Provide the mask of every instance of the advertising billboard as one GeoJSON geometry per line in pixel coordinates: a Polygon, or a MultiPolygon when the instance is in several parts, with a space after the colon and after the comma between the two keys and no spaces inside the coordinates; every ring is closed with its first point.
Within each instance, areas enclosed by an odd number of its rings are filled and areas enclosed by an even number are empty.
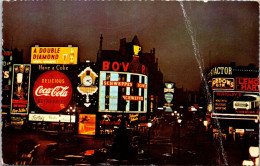
{"type": "Polygon", "coordinates": [[[11,111],[10,109],[11,114],[28,114],[29,104],[29,99],[30,81],[31,65],[29,64],[14,64],[13,67],[12,87],[11,100],[11,111]]]}
{"type": "Polygon", "coordinates": [[[48,122],[59,122],[59,121],[63,123],[75,123],[76,119],[76,116],[74,115],[70,115],[54,114],[31,114],[30,112],[29,117],[29,121],[33,121],[48,122]]]}
{"type": "Polygon", "coordinates": [[[92,104],[89,101],[89,95],[92,95],[97,92],[98,88],[95,84],[96,82],[96,78],[99,76],[89,67],[87,67],[77,76],[80,77],[80,83],[77,87],[78,92],[82,95],[86,95],[86,103],[83,104],[87,107],[88,107],[92,104]]]}
{"type": "Polygon", "coordinates": [[[212,78],[212,89],[215,90],[222,90],[220,89],[227,90],[234,90],[234,78],[212,78]]]}
{"type": "Polygon", "coordinates": [[[79,114],[79,123],[78,132],[79,134],[90,135],[95,135],[96,125],[96,115],[94,114],[79,114]]]}
{"type": "Polygon", "coordinates": [[[213,109],[215,114],[222,115],[227,115],[230,117],[239,115],[241,117],[247,117],[253,115],[258,115],[259,113],[259,93],[257,92],[234,91],[214,91],[213,94],[213,104],[214,102],[213,109]]]}
{"type": "Polygon", "coordinates": [[[259,78],[251,78],[241,77],[237,77],[236,80],[236,90],[247,91],[255,91],[259,92],[259,78]]]}
{"type": "Polygon", "coordinates": [[[31,50],[31,64],[77,64],[78,51],[78,47],[32,47],[31,50]]]}
{"type": "Polygon", "coordinates": [[[173,98],[174,88],[174,83],[165,83],[166,88],[164,88],[164,95],[166,103],[163,105],[167,106],[165,108],[165,112],[173,112],[171,105],[172,106],[173,106],[172,102],[173,98]]]}
{"type": "Polygon", "coordinates": [[[99,90],[99,103],[98,112],[107,112],[122,113],[123,111],[126,113],[147,113],[147,93],[148,78],[146,75],[134,73],[122,72],[104,71],[100,71],[99,90]]]}
{"type": "Polygon", "coordinates": [[[59,71],[47,71],[40,75],[35,82],[33,89],[33,94],[34,100],[37,106],[43,110],[47,112],[57,112],[65,108],[69,103],[71,99],[72,95],[72,86],[70,81],[67,76],[63,73],[59,71]]]}

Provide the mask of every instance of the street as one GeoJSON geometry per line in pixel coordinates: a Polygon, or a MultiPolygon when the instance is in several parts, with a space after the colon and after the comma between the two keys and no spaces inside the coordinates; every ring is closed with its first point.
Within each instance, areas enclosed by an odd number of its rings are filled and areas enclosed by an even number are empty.
{"type": "MultiPolygon", "coordinates": [[[[57,139],[57,133],[53,132],[28,130],[20,130],[15,129],[11,130],[3,130],[3,160],[5,164],[14,164],[19,158],[18,153],[18,144],[25,140],[32,140],[40,145],[35,152],[34,158],[31,164],[40,165],[65,164],[71,163],[72,164],[98,164],[102,163],[113,164],[121,164],[119,163],[129,164],[130,162],[126,160],[118,161],[118,159],[113,159],[111,155],[105,155],[106,152],[102,153],[98,153],[103,146],[103,138],[98,138],[70,133],[62,133],[61,136],[60,145],[56,147],[57,139]]],[[[200,122],[195,120],[191,123],[195,128],[188,127],[187,123],[182,125],[180,129],[181,133],[180,138],[180,144],[179,144],[176,133],[172,133],[174,126],[169,125],[162,126],[158,128],[159,132],[158,135],[152,135],[150,142],[150,146],[147,142],[140,145],[144,153],[139,155],[140,156],[131,162],[133,164],[177,164],[192,165],[196,164],[201,165],[210,165],[223,164],[222,157],[219,156],[220,149],[219,142],[213,139],[211,134],[207,133],[200,122]],[[149,145],[150,147],[150,153],[149,150],[149,145]]],[[[229,165],[240,165],[243,159],[247,157],[243,151],[242,144],[238,142],[228,142],[224,141],[223,143],[226,156],[229,165]]],[[[113,141],[110,136],[106,138],[106,145],[112,145],[113,141]]],[[[148,138],[142,138],[146,140],[148,138]]]]}

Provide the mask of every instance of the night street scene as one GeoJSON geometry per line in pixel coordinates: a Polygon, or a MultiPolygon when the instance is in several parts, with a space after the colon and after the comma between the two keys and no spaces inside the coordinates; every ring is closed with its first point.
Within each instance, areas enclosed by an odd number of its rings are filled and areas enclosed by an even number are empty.
{"type": "Polygon", "coordinates": [[[214,2],[192,1],[82,1],[25,0],[23,1],[1,1],[2,13],[2,64],[1,147],[1,165],[175,165],[259,165],[259,2],[223,1],[214,2]]]}

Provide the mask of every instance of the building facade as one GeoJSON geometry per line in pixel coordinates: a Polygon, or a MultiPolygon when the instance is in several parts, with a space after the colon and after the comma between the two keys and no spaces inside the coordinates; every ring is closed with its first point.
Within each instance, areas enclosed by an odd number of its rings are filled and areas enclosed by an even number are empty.
{"type": "MultiPolygon", "coordinates": [[[[222,132],[226,134],[235,135],[252,134],[258,134],[259,110],[259,70],[255,66],[251,64],[248,66],[236,66],[233,62],[228,66],[218,66],[211,68],[208,74],[208,84],[211,90],[211,95],[207,111],[207,115],[211,117],[212,122],[216,119],[219,120],[221,126],[223,130],[222,132]]],[[[217,131],[215,124],[211,122],[213,130],[217,131]]]]}

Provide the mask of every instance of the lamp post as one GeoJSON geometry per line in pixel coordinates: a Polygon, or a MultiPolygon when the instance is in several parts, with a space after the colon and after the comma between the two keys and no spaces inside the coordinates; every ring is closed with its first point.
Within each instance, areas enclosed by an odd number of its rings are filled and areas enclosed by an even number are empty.
{"type": "Polygon", "coordinates": [[[70,118],[70,126],[69,124],[70,128],[71,129],[72,129],[71,126],[71,117],[72,113],[75,113],[75,108],[74,110],[72,106],[71,105],[69,109],[67,109],[68,114],[69,112],[70,118]]]}
{"type": "Polygon", "coordinates": [[[58,139],[57,143],[59,147],[60,141],[60,123],[61,115],[59,113],[59,119],[58,132],[58,139]]]}
{"type": "Polygon", "coordinates": [[[150,157],[150,128],[152,127],[152,123],[150,122],[148,122],[148,154],[150,157]]]}
{"type": "Polygon", "coordinates": [[[103,146],[105,149],[106,141],[106,125],[105,121],[107,117],[107,115],[104,115],[104,135],[103,146]]]}
{"type": "Polygon", "coordinates": [[[180,119],[177,120],[178,124],[178,154],[180,158],[180,128],[182,120],[180,119]]]}
{"type": "Polygon", "coordinates": [[[174,133],[175,129],[174,131],[175,121],[175,114],[173,113],[170,115],[173,117],[172,130],[172,154],[174,154],[174,133]]]}

